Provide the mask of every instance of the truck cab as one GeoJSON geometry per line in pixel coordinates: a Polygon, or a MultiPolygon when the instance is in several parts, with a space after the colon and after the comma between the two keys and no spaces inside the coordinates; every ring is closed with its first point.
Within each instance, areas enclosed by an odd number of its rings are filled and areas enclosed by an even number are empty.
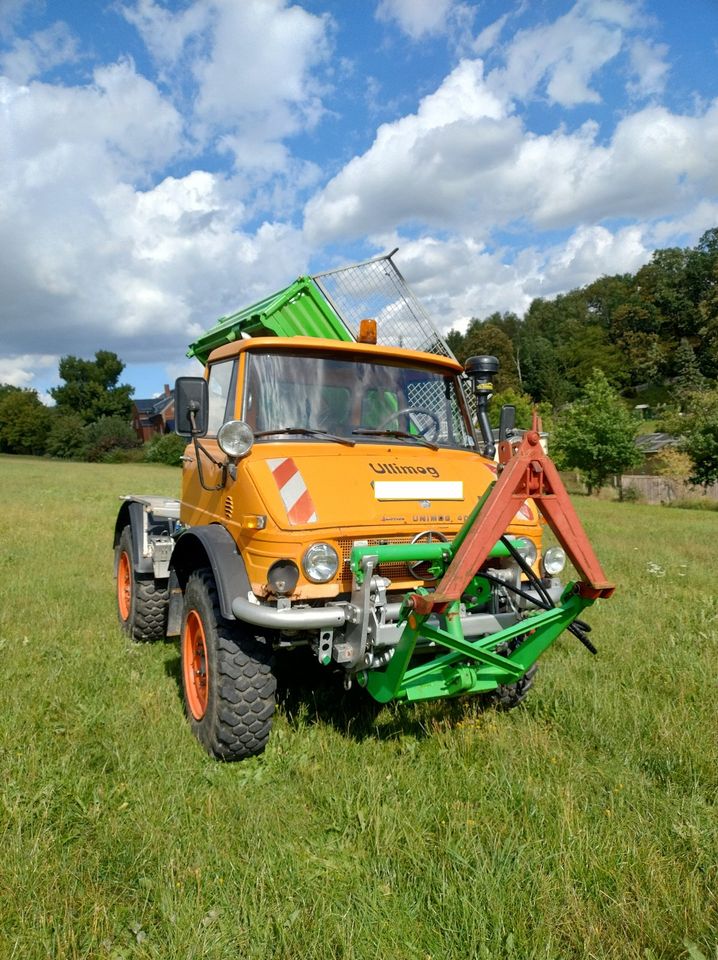
{"type": "MultiPolygon", "coordinates": [[[[484,457],[472,423],[461,379],[464,370],[454,359],[366,344],[296,337],[285,339],[273,337],[244,340],[214,350],[207,365],[207,428],[200,445],[201,472],[194,447],[188,447],[183,466],[179,519],[188,528],[217,523],[230,534],[242,558],[253,596],[263,604],[313,604],[347,598],[352,592],[351,551],[355,544],[396,544],[453,538],[496,474],[496,463],[484,457]],[[239,423],[244,425],[240,447],[232,447],[239,423]]],[[[400,593],[426,583],[427,565],[380,564],[375,572],[390,581],[387,590],[400,593]]],[[[529,502],[521,507],[508,531],[531,541],[538,559],[541,535],[537,512],[529,502]]]]}

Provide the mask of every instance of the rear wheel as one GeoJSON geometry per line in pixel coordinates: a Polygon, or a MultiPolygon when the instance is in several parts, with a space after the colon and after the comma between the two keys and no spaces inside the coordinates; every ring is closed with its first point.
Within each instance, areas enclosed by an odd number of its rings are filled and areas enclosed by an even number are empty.
{"type": "Polygon", "coordinates": [[[131,528],[128,524],[123,530],[115,550],[115,557],[118,619],[122,630],[136,642],[149,642],[163,639],[165,635],[169,593],[166,582],[139,578],[133,564],[133,549],[131,528]]]}
{"type": "Polygon", "coordinates": [[[183,622],[180,640],[183,693],[189,723],[198,740],[209,753],[222,760],[239,760],[262,752],[269,738],[275,706],[276,681],[272,671],[272,649],[248,634],[245,626],[221,617],[214,579],[209,569],[200,569],[190,576],[185,589],[183,622]]]}

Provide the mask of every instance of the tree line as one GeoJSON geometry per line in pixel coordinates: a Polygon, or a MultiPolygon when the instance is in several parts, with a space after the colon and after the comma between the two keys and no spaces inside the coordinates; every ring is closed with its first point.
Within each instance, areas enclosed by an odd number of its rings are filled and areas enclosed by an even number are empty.
{"type": "Polygon", "coordinates": [[[656,249],[649,263],[635,272],[601,277],[588,285],[551,298],[535,298],[522,318],[510,311],[472,320],[465,334],[452,330],[446,338],[451,349],[462,363],[470,355],[493,354],[502,364],[496,382],[493,417],[495,421],[502,402],[515,403],[519,425],[528,426],[532,409],[536,404],[555,430],[554,449],[564,466],[580,468],[599,487],[610,475],[635,466],[638,459],[626,437],[635,433],[639,425],[625,414],[636,404],[645,404],[655,410],[657,428],[681,435],[683,448],[691,459],[690,479],[703,485],[718,480],[718,227],[705,232],[695,247],[656,249]],[[624,427],[612,446],[624,451],[616,461],[600,437],[616,424],[604,415],[608,408],[624,427]],[[585,414],[592,409],[596,415],[592,434],[586,433],[585,414]],[[585,457],[612,467],[606,472],[588,468],[585,457]],[[583,437],[576,433],[576,419],[583,423],[583,437]]]}
{"type": "Polygon", "coordinates": [[[48,455],[56,458],[100,462],[119,462],[144,459],[152,461],[178,463],[185,442],[172,435],[155,438],[144,448],[130,424],[133,386],[119,382],[125,365],[113,351],[99,350],[92,361],[69,355],[60,360],[58,373],[63,383],[48,390],[56,405],[49,407],[43,403],[34,389],[0,384],[0,452],[31,455],[48,455]]]}

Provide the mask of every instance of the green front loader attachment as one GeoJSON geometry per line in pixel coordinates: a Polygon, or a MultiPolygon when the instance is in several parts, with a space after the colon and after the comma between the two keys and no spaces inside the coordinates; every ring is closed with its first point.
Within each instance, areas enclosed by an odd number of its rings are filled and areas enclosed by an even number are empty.
{"type": "Polygon", "coordinates": [[[500,445],[500,478],[488,488],[452,542],[357,546],[352,550],[351,564],[358,590],[376,564],[399,561],[430,563],[429,575],[437,581],[433,592],[421,587],[405,596],[398,616],[404,630],[384,666],[359,673],[358,680],[376,701],[433,699],[485,692],[519,683],[549,646],[567,629],[595,654],[596,650],[585,634],[590,628],[579,619],[582,611],[600,597],[610,597],[615,587],[606,579],[552,461],[541,449],[539,421],[535,415],[533,429],[525,434],[517,449],[505,442],[500,445]],[[521,540],[503,535],[519,505],[531,497],[583,579],[569,584],[555,604],[538,576],[520,554],[521,540]],[[483,566],[488,559],[510,555],[524,575],[520,586],[499,580],[505,588],[530,599],[533,605],[519,621],[482,637],[465,637],[461,618],[488,600],[494,575],[483,566]],[[534,590],[530,597],[525,590],[528,585],[534,590]]]}

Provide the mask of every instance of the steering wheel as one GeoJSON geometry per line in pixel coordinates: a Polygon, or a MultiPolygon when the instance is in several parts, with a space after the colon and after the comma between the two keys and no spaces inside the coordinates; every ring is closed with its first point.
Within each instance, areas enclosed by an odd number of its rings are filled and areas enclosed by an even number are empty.
{"type": "Polygon", "coordinates": [[[394,420],[398,421],[401,416],[406,415],[412,416],[421,415],[428,417],[432,421],[422,429],[419,429],[417,424],[418,435],[430,441],[435,439],[439,434],[441,425],[438,417],[435,412],[430,409],[421,407],[405,407],[393,412],[380,423],[376,428],[380,430],[383,429],[394,420]],[[431,436],[426,435],[432,430],[431,436]]]}

